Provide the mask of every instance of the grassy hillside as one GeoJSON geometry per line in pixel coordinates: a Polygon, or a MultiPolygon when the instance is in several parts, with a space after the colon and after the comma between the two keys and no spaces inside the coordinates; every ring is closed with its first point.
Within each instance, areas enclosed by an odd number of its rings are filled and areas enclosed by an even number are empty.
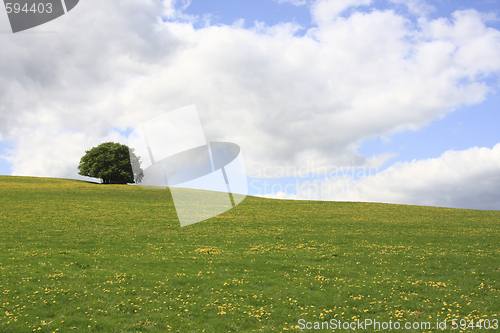
{"type": "Polygon", "coordinates": [[[131,186],[93,184],[70,180],[21,177],[0,177],[0,324],[0,331],[7,332],[252,332],[310,331],[295,329],[301,318],[308,322],[365,320],[417,322],[451,319],[500,319],[500,212],[364,203],[285,201],[248,197],[236,208],[204,222],[180,228],[168,190],[147,190],[131,186]]]}

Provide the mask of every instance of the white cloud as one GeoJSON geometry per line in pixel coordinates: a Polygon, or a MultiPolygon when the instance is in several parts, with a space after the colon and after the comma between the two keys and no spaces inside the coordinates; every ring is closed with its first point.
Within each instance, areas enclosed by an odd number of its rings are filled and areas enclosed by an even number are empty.
{"type": "Polygon", "coordinates": [[[307,4],[307,0],[273,0],[281,4],[282,3],[289,3],[296,6],[299,6],[307,4]]]}
{"type": "Polygon", "coordinates": [[[266,195],[270,197],[309,200],[323,200],[377,202],[422,205],[480,209],[500,209],[500,193],[498,186],[500,179],[500,143],[491,149],[474,147],[463,151],[447,151],[439,158],[401,163],[396,163],[388,169],[376,174],[366,172],[366,176],[355,179],[363,169],[355,170],[354,175],[350,169],[343,176],[340,172],[337,177],[319,180],[302,182],[298,187],[297,193],[293,195],[285,195],[284,190],[274,195],[266,195]]]}
{"type": "Polygon", "coordinates": [[[19,134],[19,138],[14,155],[6,156],[6,160],[13,164],[13,171],[12,175],[53,177],[85,179],[90,180],[89,178],[83,177],[77,175],[77,167],[81,158],[85,153],[85,151],[104,142],[109,142],[109,141],[127,144],[127,139],[114,130],[110,130],[107,135],[102,137],[85,135],[85,133],[67,130],[63,131],[59,131],[49,126],[43,126],[35,131],[26,130],[19,134]]]}
{"type": "MultiPolygon", "coordinates": [[[[233,141],[241,146],[247,163],[259,163],[263,166],[301,166],[309,159],[323,165],[368,165],[372,162],[355,150],[366,139],[410,129],[418,129],[443,116],[458,106],[482,101],[491,88],[479,80],[486,75],[497,75],[500,70],[500,31],[485,27],[485,17],[473,10],[456,12],[450,20],[420,18],[416,27],[406,18],[390,10],[384,11],[356,12],[357,7],[371,4],[368,0],[315,1],[310,11],[318,24],[303,36],[296,36],[297,25],[287,23],[270,26],[258,24],[247,30],[242,25],[193,27],[191,17],[184,17],[182,11],[172,5],[172,1],[126,0],[119,3],[86,0],[65,16],[33,30],[52,33],[1,34],[0,65],[0,136],[17,144],[12,157],[14,174],[62,176],[76,175],[76,162],[82,150],[104,141],[112,128],[126,128],[164,112],[196,103],[208,139],[233,141]],[[343,16],[346,9],[354,9],[343,16]]],[[[7,26],[7,18],[0,15],[0,27],[7,26]]]]}
{"type": "Polygon", "coordinates": [[[372,166],[378,168],[382,167],[386,162],[398,156],[398,154],[396,153],[384,153],[379,155],[371,157],[367,162],[367,165],[372,166]]]}
{"type": "Polygon", "coordinates": [[[335,19],[341,14],[348,9],[357,7],[370,5],[372,2],[372,0],[316,0],[311,7],[311,14],[314,21],[319,24],[322,24],[326,22],[329,22],[335,19]]]}
{"type": "Polygon", "coordinates": [[[388,0],[391,2],[396,4],[400,4],[406,6],[410,12],[419,16],[425,16],[436,10],[436,8],[426,3],[426,1],[422,0],[388,0]]]}

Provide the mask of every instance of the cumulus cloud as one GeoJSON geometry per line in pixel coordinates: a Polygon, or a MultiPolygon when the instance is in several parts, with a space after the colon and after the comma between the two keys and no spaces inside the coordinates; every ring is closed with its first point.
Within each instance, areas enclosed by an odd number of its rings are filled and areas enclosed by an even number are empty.
{"type": "Polygon", "coordinates": [[[403,5],[407,7],[409,12],[410,12],[418,16],[425,16],[436,10],[435,7],[432,6],[428,4],[423,0],[388,0],[391,2],[397,4],[403,5]]]}
{"type": "Polygon", "coordinates": [[[316,23],[321,24],[332,21],[345,11],[351,8],[355,8],[361,6],[366,6],[371,4],[373,0],[318,0],[314,2],[311,8],[311,14],[313,19],[316,23]]]}
{"type": "MultiPolygon", "coordinates": [[[[500,31],[485,26],[486,17],[473,10],[455,12],[451,18],[430,19],[423,17],[415,23],[392,10],[357,11],[360,6],[370,6],[370,0],[316,0],[309,6],[316,25],[301,36],[296,34],[299,28],[295,23],[282,23],[271,26],[259,23],[247,29],[240,24],[211,26],[195,29],[193,25],[195,18],[184,15],[181,8],[190,2],[143,0],[126,0],[119,3],[85,0],[69,14],[26,33],[0,35],[0,134],[2,139],[14,142],[15,148],[11,158],[14,174],[70,177],[76,174],[76,162],[82,151],[108,139],[111,128],[123,130],[162,113],[193,104],[197,105],[208,141],[233,141],[241,146],[247,163],[259,163],[262,167],[300,166],[312,159],[318,164],[367,166],[371,163],[381,163],[391,157],[386,155],[370,160],[356,151],[359,144],[369,138],[422,127],[442,117],[460,105],[480,103],[492,89],[482,80],[489,75],[498,75],[500,68],[500,31]]],[[[8,26],[6,15],[0,16],[0,27],[8,26]]]]}
{"type": "Polygon", "coordinates": [[[56,131],[49,126],[44,126],[36,131],[26,131],[20,135],[16,148],[16,153],[4,158],[12,164],[13,175],[30,175],[39,176],[69,178],[91,180],[91,179],[77,175],[76,167],[78,166],[80,159],[91,147],[99,145],[100,143],[109,141],[127,144],[127,138],[114,130],[110,130],[108,134],[102,137],[89,135],[82,132],[68,130],[56,131]],[[43,141],[43,145],[38,143],[43,141]],[[67,168],[69,164],[72,168],[67,168]]]}
{"type": "Polygon", "coordinates": [[[334,177],[301,182],[293,186],[297,193],[287,194],[284,186],[277,193],[267,195],[268,197],[311,200],[354,201],[392,203],[479,209],[500,209],[500,193],[497,188],[500,181],[500,143],[491,149],[474,147],[463,151],[447,151],[438,158],[401,163],[396,163],[389,168],[381,172],[373,174],[368,170],[362,168],[354,169],[346,169],[336,173],[334,177]]]}
{"type": "Polygon", "coordinates": [[[307,4],[307,0],[273,0],[281,4],[282,3],[289,3],[296,6],[301,6],[307,4]]]}

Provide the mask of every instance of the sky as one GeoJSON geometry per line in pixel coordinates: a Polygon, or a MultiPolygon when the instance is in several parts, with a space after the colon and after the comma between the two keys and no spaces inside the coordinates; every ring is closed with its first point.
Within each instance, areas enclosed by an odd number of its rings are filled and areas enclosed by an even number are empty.
{"type": "Polygon", "coordinates": [[[76,168],[85,151],[103,142],[112,141],[127,144],[127,137],[136,124],[166,112],[190,105],[196,105],[207,140],[233,142],[241,147],[249,180],[249,194],[274,198],[377,202],[491,210],[500,210],[500,79],[500,7],[496,0],[467,1],[435,0],[285,0],[221,1],[125,0],[120,2],[83,0],[71,11],[52,22],[13,35],[5,10],[0,8],[0,174],[82,179],[76,168]]]}

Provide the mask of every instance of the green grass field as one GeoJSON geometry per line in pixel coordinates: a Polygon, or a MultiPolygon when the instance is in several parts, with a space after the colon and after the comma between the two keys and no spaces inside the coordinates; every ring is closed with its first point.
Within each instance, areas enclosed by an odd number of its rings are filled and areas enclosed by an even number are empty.
{"type": "MultiPolygon", "coordinates": [[[[374,319],[379,321],[424,322],[448,321],[453,318],[470,320],[487,319],[492,323],[500,318],[500,212],[367,203],[288,201],[248,197],[236,208],[204,222],[181,228],[168,190],[148,190],[132,186],[94,184],[72,180],[1,176],[0,181],[0,295],[1,299],[0,328],[2,332],[260,332],[306,331],[329,332],[333,330],[297,330],[299,318],[312,323],[339,319],[343,321],[374,319]]],[[[408,332],[437,331],[433,330],[404,330],[408,332]]]]}

